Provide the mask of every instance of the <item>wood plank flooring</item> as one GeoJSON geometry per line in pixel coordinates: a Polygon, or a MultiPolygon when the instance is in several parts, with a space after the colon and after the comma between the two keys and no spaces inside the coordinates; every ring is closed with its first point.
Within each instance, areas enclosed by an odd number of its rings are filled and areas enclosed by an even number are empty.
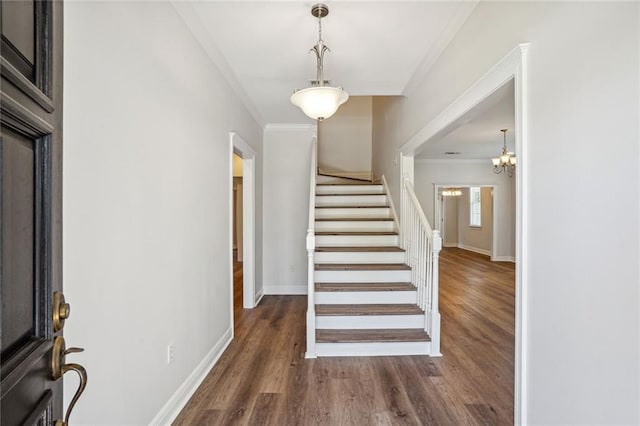
{"type": "Polygon", "coordinates": [[[347,236],[368,236],[391,235],[398,235],[398,232],[394,231],[316,231],[314,235],[327,235],[338,236],[342,235],[347,236]]]}
{"type": "Polygon", "coordinates": [[[381,283],[321,283],[315,282],[315,291],[327,292],[346,291],[346,292],[361,291],[411,291],[416,288],[410,283],[397,282],[381,283]]]}
{"type": "Polygon", "coordinates": [[[337,246],[335,247],[316,247],[316,252],[404,252],[405,250],[401,248],[394,246],[349,246],[345,247],[337,246]]]}
{"type": "Polygon", "coordinates": [[[387,222],[395,220],[392,218],[381,218],[373,217],[369,218],[365,217],[355,218],[344,217],[342,218],[315,218],[316,222],[326,222],[343,221],[360,222],[383,221],[387,222]]]}
{"type": "Polygon", "coordinates": [[[315,264],[315,271],[353,271],[372,270],[376,271],[399,270],[409,270],[412,268],[406,264],[392,263],[387,263],[365,264],[357,263],[359,264],[345,264],[342,263],[338,264],[315,264]]]}
{"type": "Polygon", "coordinates": [[[353,316],[372,315],[419,315],[424,313],[419,306],[412,304],[326,304],[316,304],[316,315],[333,316],[338,316],[349,315],[353,316]]]}
{"type": "Polygon", "coordinates": [[[429,335],[422,329],[373,329],[369,330],[355,329],[321,329],[316,332],[316,342],[339,343],[358,343],[381,342],[403,342],[426,341],[430,341],[429,335]]]}
{"type": "Polygon", "coordinates": [[[330,358],[304,359],[306,296],[265,296],[259,306],[252,310],[241,310],[241,299],[235,326],[235,338],[176,420],[175,425],[484,425],[505,425],[513,423],[514,329],[514,264],[490,262],[485,256],[448,247],[441,254],[440,306],[442,317],[442,358],[431,358],[427,356],[330,358]]]}

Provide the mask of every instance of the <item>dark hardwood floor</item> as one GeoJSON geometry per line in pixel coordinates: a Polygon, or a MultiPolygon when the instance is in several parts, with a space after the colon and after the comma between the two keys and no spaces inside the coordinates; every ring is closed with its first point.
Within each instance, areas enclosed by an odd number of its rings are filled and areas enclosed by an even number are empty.
{"type": "MultiPolygon", "coordinates": [[[[440,307],[442,316],[442,357],[415,356],[401,357],[355,357],[304,359],[306,296],[266,296],[254,310],[242,310],[242,298],[236,296],[235,336],[234,340],[176,420],[176,425],[306,425],[313,424],[336,425],[505,425],[513,423],[514,327],[514,290],[515,270],[513,264],[490,262],[487,257],[458,249],[444,249],[441,255],[440,307]]],[[[241,277],[241,267],[235,267],[235,278],[241,277]]]]}

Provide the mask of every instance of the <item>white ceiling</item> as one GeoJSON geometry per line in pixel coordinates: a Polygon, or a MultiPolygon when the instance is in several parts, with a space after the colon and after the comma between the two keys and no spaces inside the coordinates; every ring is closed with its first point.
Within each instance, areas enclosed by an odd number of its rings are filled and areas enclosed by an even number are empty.
{"type": "Polygon", "coordinates": [[[502,148],[503,142],[503,136],[499,129],[508,128],[506,136],[508,150],[512,152],[515,150],[515,138],[514,127],[515,119],[514,84],[511,80],[461,117],[445,129],[440,136],[424,144],[420,152],[416,154],[416,158],[423,159],[488,159],[498,156],[502,148]],[[444,152],[460,152],[456,155],[448,155],[444,152]]]}
{"type": "MultiPolygon", "coordinates": [[[[299,109],[290,104],[289,98],[294,89],[307,87],[309,80],[315,79],[315,57],[307,52],[317,42],[317,19],[311,15],[310,10],[315,1],[226,1],[182,2],[175,0],[174,4],[196,36],[256,117],[262,123],[308,123],[312,122],[299,109]]],[[[352,95],[401,95],[407,86],[423,75],[463,23],[476,5],[476,1],[336,1],[327,2],[331,11],[323,21],[323,39],[332,51],[325,56],[325,78],[342,87],[352,95]]]]}

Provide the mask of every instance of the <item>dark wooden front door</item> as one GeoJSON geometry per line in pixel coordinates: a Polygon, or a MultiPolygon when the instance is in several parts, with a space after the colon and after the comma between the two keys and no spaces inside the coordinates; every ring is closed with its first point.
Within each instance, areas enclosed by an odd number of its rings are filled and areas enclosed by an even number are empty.
{"type": "Polygon", "coordinates": [[[62,33],[62,2],[22,0],[4,1],[0,3],[1,24],[0,147],[0,303],[1,330],[0,339],[0,423],[4,426],[28,424],[49,425],[62,418],[62,380],[54,380],[52,376],[52,352],[54,339],[62,334],[62,330],[55,331],[53,323],[53,294],[62,291],[62,33]]]}

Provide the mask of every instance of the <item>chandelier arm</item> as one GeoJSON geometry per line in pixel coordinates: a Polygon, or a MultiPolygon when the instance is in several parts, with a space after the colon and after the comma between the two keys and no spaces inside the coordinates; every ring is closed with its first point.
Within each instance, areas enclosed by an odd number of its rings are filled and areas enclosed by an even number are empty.
{"type": "Polygon", "coordinates": [[[330,50],[324,43],[322,39],[322,14],[317,14],[318,20],[318,41],[314,47],[309,51],[314,51],[316,56],[317,64],[317,86],[323,87],[325,82],[324,77],[323,67],[324,57],[325,52],[330,50]]]}
{"type": "Polygon", "coordinates": [[[330,51],[330,49],[324,44],[322,40],[317,41],[319,42],[309,51],[315,53],[317,62],[317,83],[320,87],[324,86],[324,82],[323,65],[324,56],[325,52],[330,51]]]}

